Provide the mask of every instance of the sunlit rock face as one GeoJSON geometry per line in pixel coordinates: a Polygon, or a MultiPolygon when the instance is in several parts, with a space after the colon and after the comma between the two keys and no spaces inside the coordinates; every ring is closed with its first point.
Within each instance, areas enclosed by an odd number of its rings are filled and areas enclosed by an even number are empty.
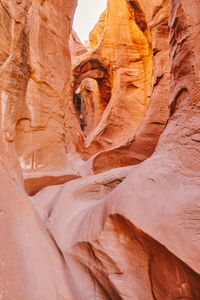
{"type": "Polygon", "coordinates": [[[138,128],[130,134],[127,134],[127,138],[120,145],[98,154],[93,158],[92,167],[94,172],[98,173],[115,167],[119,167],[127,165],[137,164],[151,156],[157,144],[158,140],[166,125],[166,123],[169,113],[168,105],[169,91],[169,79],[170,75],[169,58],[168,22],[170,1],[155,1],[152,3],[145,1],[127,1],[134,11],[136,22],[141,22],[140,14],[144,14],[152,39],[153,61],[153,78],[152,87],[148,109],[138,128]]]}
{"type": "Polygon", "coordinates": [[[109,10],[105,10],[101,15],[98,22],[91,31],[89,35],[89,41],[91,48],[93,48],[97,46],[101,41],[104,33],[105,25],[107,17],[107,11],[109,10]]]}
{"type": "Polygon", "coordinates": [[[199,53],[200,17],[199,0],[175,0],[169,1],[153,0],[109,0],[107,9],[90,35],[92,51],[87,52],[74,32],[70,32],[76,1],[70,0],[28,1],[0,1],[0,28],[1,32],[0,59],[1,63],[0,76],[0,231],[0,300],[48,300],[123,299],[156,300],[200,299],[200,242],[199,238],[200,194],[200,154],[199,150],[200,134],[199,70],[200,66],[199,53]],[[26,192],[23,187],[22,172],[24,176],[26,192]]]}
{"type": "Polygon", "coordinates": [[[102,13],[99,21],[90,34],[90,44],[93,49],[88,53],[73,59],[72,85],[75,92],[81,80],[87,76],[96,78],[99,88],[99,92],[102,99],[102,115],[98,123],[89,136],[83,133],[76,119],[67,120],[67,141],[71,141],[85,160],[95,154],[90,160],[93,172],[97,173],[121,166],[137,164],[151,156],[157,144],[160,135],[165,127],[169,112],[168,108],[169,86],[169,66],[168,25],[170,1],[166,1],[161,4],[159,0],[152,4],[146,2],[128,1],[123,1],[108,1],[108,6],[106,11],[102,13]],[[96,68],[104,73],[98,77],[93,74],[96,68]],[[78,136],[73,133],[71,129],[75,127],[79,131],[78,136]]]}
{"type": "Polygon", "coordinates": [[[92,155],[105,149],[109,149],[124,142],[134,133],[140,124],[142,119],[146,113],[152,91],[153,59],[152,41],[150,32],[143,12],[141,9],[135,14],[134,8],[131,4],[124,0],[110,0],[107,9],[101,16],[99,22],[90,34],[91,45],[93,49],[84,55],[73,58],[72,81],[73,92],[76,92],[79,85],[84,78],[90,77],[96,80],[98,84],[101,99],[102,115],[97,125],[89,135],[85,136],[79,128],[79,137],[75,137],[71,129],[76,121],[69,117],[66,122],[67,141],[72,141],[76,148],[83,158],[88,158],[92,155]]]}
{"type": "MultiPolygon", "coordinates": [[[[199,262],[200,246],[198,235],[200,185],[199,176],[200,160],[198,148],[199,120],[198,76],[199,62],[195,54],[199,53],[199,46],[196,42],[199,31],[200,16],[197,9],[198,1],[193,1],[194,9],[184,0],[174,0],[171,4],[167,1],[162,3],[155,1],[150,3],[130,1],[131,6],[137,11],[138,7],[143,10],[147,24],[152,36],[154,71],[154,80],[150,104],[143,121],[128,145],[108,151],[110,155],[106,161],[106,151],[101,162],[101,170],[109,169],[115,160],[122,165],[127,163],[123,160],[124,152],[130,160],[132,156],[141,154],[143,160],[153,152],[153,156],[142,163],[128,167],[113,169],[107,172],[69,182],[64,185],[45,189],[33,198],[38,211],[62,252],[70,272],[75,298],[124,299],[200,299],[200,266],[199,262]],[[167,106],[168,94],[170,113],[167,106]],[[159,136],[164,129],[163,135],[159,136]]],[[[97,73],[92,72],[100,66],[98,48],[77,59],[77,67],[74,71],[80,74],[81,79],[74,80],[76,88],[84,77],[80,71],[84,69],[88,77],[97,77],[97,73]],[[95,63],[91,59],[92,54],[96,55],[95,63]]],[[[115,93],[111,84],[111,99],[115,93]]],[[[95,158],[98,163],[99,154],[95,158]]],[[[113,133],[113,140],[117,137],[113,133]]],[[[111,101],[110,99],[104,113],[111,101]]]]}

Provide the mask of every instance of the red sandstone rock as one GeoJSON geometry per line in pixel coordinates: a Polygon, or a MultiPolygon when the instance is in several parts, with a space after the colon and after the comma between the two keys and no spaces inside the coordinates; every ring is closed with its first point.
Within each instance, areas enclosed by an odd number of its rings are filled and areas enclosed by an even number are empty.
{"type": "Polygon", "coordinates": [[[70,36],[69,42],[70,52],[72,56],[78,56],[83,54],[88,51],[86,49],[85,47],[84,47],[79,38],[74,30],[72,30],[70,36]]]}
{"type": "Polygon", "coordinates": [[[199,129],[199,61],[196,55],[199,51],[199,46],[196,42],[199,32],[200,17],[198,8],[198,1],[193,2],[193,8],[184,0],[173,0],[171,5],[170,26],[170,56],[171,62],[170,117],[166,128],[152,157],[138,165],[127,168],[114,169],[106,173],[69,182],[62,187],[57,186],[57,202],[51,197],[49,188],[41,192],[37,199],[38,211],[44,200],[43,192],[51,203],[51,211],[47,209],[45,222],[47,227],[52,233],[68,264],[71,276],[75,280],[73,285],[76,297],[84,292],[85,298],[116,299],[176,299],[180,298],[196,300],[200,298],[200,244],[198,234],[200,186],[199,175],[200,164],[198,135],[199,129]],[[82,282],[81,287],[76,284],[76,280],[82,282]]]}
{"type": "MultiPolygon", "coordinates": [[[[164,2],[160,7],[156,1],[149,10],[150,4],[140,3],[132,1],[119,1],[119,3],[110,1],[106,12],[102,14],[99,21],[90,34],[90,41],[92,46],[98,46],[94,50],[80,57],[74,58],[73,66],[74,82],[75,91],[82,79],[88,76],[96,79],[99,86],[99,94],[97,98],[102,99],[101,119],[96,118],[94,112],[91,111],[89,119],[81,120],[92,128],[89,135],[81,128],[72,107],[68,102],[69,117],[74,115],[74,118],[67,118],[66,136],[68,141],[72,141],[78,151],[84,159],[88,159],[93,153],[96,155],[89,160],[92,170],[97,173],[116,167],[127,165],[137,164],[149,157],[153,152],[166,123],[169,112],[167,103],[169,94],[169,70],[168,47],[168,22],[170,1],[164,2]],[[153,52],[154,74],[153,89],[151,85],[151,74],[152,54],[153,52]],[[146,109],[142,111],[142,98],[147,105],[150,97],[150,103],[146,114],[143,119],[146,109]],[[99,77],[94,76],[94,69],[103,70],[104,74],[99,77]],[[146,54],[142,53],[144,49],[145,38],[147,46],[146,54]],[[112,86],[112,95],[111,100],[109,91],[108,86],[112,86]],[[98,120],[99,124],[91,123],[91,118],[98,120]],[[73,133],[72,128],[76,128],[78,136],[73,133]],[[119,45],[124,45],[128,50],[123,50],[119,45]],[[103,105],[104,100],[109,101],[109,105],[103,105]],[[143,67],[147,72],[142,78],[143,67]],[[137,53],[141,59],[136,59],[137,53]],[[102,81],[108,83],[102,85],[102,81]],[[131,78],[129,72],[133,73],[131,78]],[[137,72],[139,77],[135,76],[137,72]],[[118,15],[119,9],[121,13],[118,15]],[[152,37],[151,42],[150,33],[152,37]]],[[[87,99],[91,99],[91,92],[88,97],[85,92],[81,103],[87,103],[87,99]]]]}
{"type": "Polygon", "coordinates": [[[134,164],[137,164],[146,159],[153,153],[157,144],[160,135],[165,127],[169,112],[167,102],[168,104],[169,90],[169,69],[168,46],[168,27],[169,9],[170,1],[163,2],[162,5],[158,5],[158,1],[153,4],[148,3],[145,1],[140,1],[140,4],[133,1],[129,1],[131,6],[137,8],[137,10],[142,9],[147,21],[152,37],[153,58],[154,68],[154,74],[153,89],[151,94],[150,103],[147,112],[138,129],[129,136],[127,138],[121,145],[113,149],[102,152],[96,155],[92,159],[92,168],[95,173],[97,173],[116,167],[134,164]]]}
{"type": "MultiPolygon", "coordinates": [[[[15,77],[22,73],[21,85],[20,90],[22,100],[20,105],[17,106],[20,116],[15,122],[17,129],[17,134],[15,139],[17,152],[23,169],[27,172],[46,170],[63,170],[69,166],[66,157],[64,135],[64,121],[66,101],[68,93],[70,62],[70,53],[68,47],[69,32],[71,29],[73,14],[76,1],[59,1],[55,0],[50,2],[37,0],[32,2],[24,1],[22,2],[29,4],[28,13],[21,12],[24,16],[24,27],[15,24],[16,29],[14,29],[13,33],[19,48],[17,51],[22,53],[15,52],[19,61],[24,69],[20,71],[16,71],[14,75],[15,77]],[[18,40],[14,30],[21,30],[19,34],[18,40]]],[[[26,4],[18,4],[17,11],[21,7],[26,4]]],[[[10,21],[9,27],[12,26],[10,21]]]]}
{"type": "Polygon", "coordinates": [[[68,37],[76,1],[20,1],[6,1],[2,0],[0,4],[0,30],[1,34],[0,57],[1,66],[0,71],[0,95],[1,99],[0,112],[0,255],[0,299],[7,300],[72,299],[69,291],[67,277],[65,271],[65,264],[55,243],[45,228],[35,209],[25,193],[22,184],[22,174],[16,154],[15,144],[23,166],[37,169],[39,164],[46,168],[60,168],[60,164],[65,162],[65,148],[61,138],[63,130],[64,118],[61,98],[65,95],[66,83],[70,68],[69,49],[63,42],[64,34],[68,40],[68,37]],[[62,55],[57,53],[57,44],[63,50],[62,55]],[[62,76],[59,74],[62,69],[62,76]]]}
{"type": "MultiPolygon", "coordinates": [[[[125,141],[135,132],[146,112],[152,90],[152,49],[151,36],[145,18],[144,14],[141,10],[137,16],[134,15],[134,8],[124,0],[112,0],[108,2],[107,14],[103,14],[103,19],[106,17],[104,30],[99,30],[97,25],[92,34],[93,40],[95,40],[95,30],[98,34],[103,33],[102,41],[100,37],[96,39],[101,41],[98,46],[89,52],[73,59],[72,87],[74,93],[83,79],[87,77],[96,79],[99,87],[99,92],[101,99],[101,118],[97,125],[89,135],[84,136],[79,124],[72,112],[66,116],[66,128],[67,144],[70,140],[75,146],[77,151],[81,154],[83,158],[87,158],[101,150],[108,149],[120,144],[125,141]],[[78,138],[73,132],[74,126],[78,134],[78,138]]],[[[74,110],[73,109],[68,102],[68,111],[74,110]]],[[[99,23],[103,27],[101,17],[99,23]]],[[[91,42],[95,45],[95,41],[91,42]]]]}
{"type": "MultiPolygon", "coordinates": [[[[98,47],[76,59],[75,77],[70,81],[70,55],[68,45],[70,25],[76,1],[37,1],[0,1],[1,18],[0,25],[2,43],[0,47],[1,70],[0,93],[1,97],[0,132],[0,300],[45,300],[126,299],[153,300],[200,299],[200,242],[199,238],[200,160],[199,144],[200,140],[199,97],[200,93],[199,74],[200,64],[199,55],[200,13],[198,0],[172,0],[169,21],[169,32],[170,50],[167,46],[167,26],[170,1],[108,0],[109,17],[104,37],[98,47]],[[136,126],[139,119],[131,123],[131,119],[117,131],[117,119],[112,119],[113,113],[119,114],[119,120],[125,120],[126,115],[120,105],[126,105],[125,113],[133,108],[129,102],[134,93],[124,93],[127,86],[127,70],[138,72],[142,70],[140,63],[147,60],[151,65],[151,54],[132,66],[128,58],[147,50],[139,47],[135,53],[129,36],[131,25],[139,46],[144,38],[142,28],[152,35],[154,58],[154,87],[150,94],[151,102],[142,123],[136,126]],[[73,92],[83,79],[82,93],[91,91],[91,96],[85,95],[86,104],[80,115],[75,112],[72,100],[73,92]],[[105,141],[109,140],[114,148],[108,151],[108,160],[103,152],[85,164],[76,152],[76,148],[85,157],[89,157],[98,150],[108,149],[105,141]],[[15,150],[15,146],[23,167],[31,169],[25,175],[25,186],[28,192],[36,195],[28,198],[22,186],[22,174],[15,150]],[[89,176],[91,163],[95,172],[136,163],[140,164],[110,170],[97,175],[89,176]],[[114,23],[116,12],[120,14],[125,29],[123,35],[118,22],[114,23]],[[117,55],[109,72],[106,64],[108,57],[113,58],[110,51],[117,55]],[[111,91],[113,96],[103,110],[100,102],[107,97],[111,91]],[[78,120],[89,120],[85,129],[85,139],[78,120]],[[164,130],[168,112],[165,104],[170,86],[169,104],[170,114],[164,130]],[[58,139],[67,121],[65,139],[58,139]],[[94,78],[100,82],[98,91],[91,83],[94,78]],[[84,142],[89,136],[90,146],[84,149],[84,142]],[[79,174],[84,177],[64,183],[79,174]],[[128,147],[127,141],[132,138],[136,129],[135,138],[128,147]],[[101,128],[107,129],[100,136],[96,133],[101,128]],[[112,48],[106,47],[106,41],[112,42],[112,48]],[[123,47],[119,47],[120,41],[124,41],[123,47]],[[170,73],[169,68],[168,53],[170,54],[170,73]],[[116,27],[120,38],[117,40],[116,27]],[[117,92],[120,85],[122,93],[117,92]],[[108,81],[114,85],[107,86],[108,81]],[[123,147],[118,146],[120,140],[123,147]],[[112,39],[108,33],[113,33],[112,39]]],[[[151,86],[151,76],[140,80],[138,100],[143,101],[146,84],[151,86]]],[[[130,79],[132,85],[136,83],[130,79]]]]}
{"type": "Polygon", "coordinates": [[[101,15],[98,21],[98,22],[91,31],[89,35],[89,41],[91,48],[98,46],[98,45],[102,40],[104,33],[105,27],[107,16],[107,10],[105,10],[101,15]]]}

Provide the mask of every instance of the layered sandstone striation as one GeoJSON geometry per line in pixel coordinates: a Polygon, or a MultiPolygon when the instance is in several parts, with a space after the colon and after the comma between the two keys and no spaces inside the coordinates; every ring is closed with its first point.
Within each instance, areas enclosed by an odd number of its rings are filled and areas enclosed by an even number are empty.
{"type": "MultiPolygon", "coordinates": [[[[37,172],[41,170],[62,170],[67,167],[67,163],[65,150],[64,127],[64,120],[70,70],[70,53],[66,39],[69,39],[69,31],[71,30],[74,6],[75,0],[65,4],[64,1],[50,1],[21,1],[13,6],[11,1],[4,1],[3,9],[8,18],[9,38],[7,42],[9,50],[6,59],[6,63],[2,70],[7,70],[13,64],[14,71],[9,70],[8,73],[12,82],[14,81],[13,85],[7,93],[12,95],[13,102],[20,98],[19,105],[14,105],[19,112],[11,112],[8,117],[9,123],[5,125],[12,133],[16,132],[16,138],[15,140],[17,152],[23,169],[27,172],[37,172]],[[9,16],[10,10],[13,15],[9,16]]],[[[7,94],[4,88],[5,98],[7,94]]]]}
{"type": "Polygon", "coordinates": [[[60,169],[65,163],[66,158],[63,135],[64,119],[64,106],[70,67],[70,53],[67,44],[64,40],[64,36],[68,40],[74,12],[76,1],[42,1],[38,0],[8,1],[1,0],[0,5],[0,30],[1,34],[0,57],[0,95],[1,99],[0,112],[0,232],[0,299],[5,300],[72,299],[69,292],[63,259],[54,241],[45,228],[33,205],[32,205],[23,188],[22,181],[22,173],[19,163],[19,159],[24,170],[34,171],[41,167],[48,169],[60,169]]]}
{"type": "MultiPolygon", "coordinates": [[[[86,137],[77,120],[70,117],[66,119],[67,142],[71,141],[75,146],[76,150],[86,159],[92,155],[100,151],[111,148],[124,142],[133,134],[138,127],[147,110],[152,90],[153,53],[151,35],[143,12],[140,8],[137,13],[134,13],[134,7],[125,0],[110,0],[107,9],[101,16],[99,22],[91,33],[90,38],[92,46],[96,46],[89,52],[81,56],[75,57],[73,61],[72,78],[72,85],[73,93],[75,93],[78,87],[83,80],[88,77],[96,80],[98,84],[101,99],[102,115],[96,127],[86,137]],[[78,131],[79,136],[75,137],[73,131],[74,126],[78,131]]],[[[69,102],[69,110],[71,110],[69,102]]]]}
{"type": "Polygon", "coordinates": [[[137,164],[150,157],[155,149],[159,138],[165,127],[169,113],[168,105],[169,89],[169,79],[170,73],[168,45],[168,25],[170,1],[163,1],[160,5],[160,1],[156,1],[152,4],[148,3],[145,1],[127,1],[131,7],[135,9],[135,17],[139,19],[142,11],[147,21],[149,30],[152,37],[152,41],[153,59],[154,71],[153,86],[150,95],[150,99],[148,109],[138,128],[130,134],[128,134],[126,139],[119,145],[105,151],[99,153],[92,158],[92,168],[95,173],[98,173],[115,167],[119,167],[127,165],[137,164]]]}
{"type": "MultiPolygon", "coordinates": [[[[52,233],[66,260],[72,276],[77,299],[84,289],[85,298],[116,299],[199,299],[200,295],[200,266],[199,256],[200,252],[199,231],[199,208],[200,186],[199,175],[200,163],[198,138],[199,132],[199,61],[196,55],[199,51],[199,46],[196,42],[199,32],[200,16],[197,7],[199,2],[195,1],[192,9],[186,0],[172,0],[169,22],[170,60],[170,95],[169,100],[170,116],[166,127],[151,158],[138,165],[125,168],[115,169],[92,177],[80,179],[65,184],[64,188],[55,187],[54,193],[60,196],[55,205],[49,189],[42,192],[36,199],[36,206],[41,214],[43,194],[48,198],[51,204],[51,211],[49,216],[44,219],[47,226],[52,233]],[[83,289],[75,284],[81,279],[83,289]]],[[[46,206],[45,211],[47,216],[49,211],[46,206]]]]}
{"type": "Polygon", "coordinates": [[[70,33],[76,2],[72,0],[28,1],[0,1],[0,26],[2,42],[0,48],[0,94],[1,98],[0,127],[0,300],[47,300],[124,299],[155,300],[200,299],[200,242],[199,238],[200,194],[200,100],[199,55],[200,13],[198,0],[164,0],[108,0],[108,6],[91,34],[92,50],[87,52],[74,32],[70,33]],[[99,174],[88,176],[92,171],[99,174]],[[23,186],[24,177],[26,193],[23,186]]]}
{"type": "Polygon", "coordinates": [[[75,91],[82,78],[89,77],[97,78],[100,96],[109,104],[103,107],[101,120],[89,136],[82,133],[76,120],[67,122],[67,132],[71,133],[67,140],[72,139],[77,151],[86,159],[94,155],[89,161],[94,173],[98,173],[116,167],[127,165],[137,164],[151,156],[157,144],[160,135],[165,127],[169,112],[168,107],[169,85],[168,27],[170,1],[164,1],[161,6],[157,1],[149,8],[149,3],[132,1],[119,1],[119,5],[109,0],[107,9],[101,16],[98,23],[90,33],[90,43],[94,49],[81,57],[75,58],[73,62],[74,88],[75,91]],[[69,129],[76,126],[80,136],[75,138],[69,129]],[[98,77],[93,76],[95,68],[103,70],[103,74],[98,77]],[[102,81],[107,81],[106,85],[101,89],[102,81]],[[109,85],[112,93],[106,92],[109,85]],[[152,78],[153,68],[155,73],[152,78]],[[116,12],[120,10],[120,15],[116,12]]]}

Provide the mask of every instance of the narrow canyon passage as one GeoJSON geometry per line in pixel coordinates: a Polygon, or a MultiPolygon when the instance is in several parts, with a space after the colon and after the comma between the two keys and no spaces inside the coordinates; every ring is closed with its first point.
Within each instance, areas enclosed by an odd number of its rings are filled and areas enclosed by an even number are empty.
{"type": "Polygon", "coordinates": [[[200,133],[200,80],[199,76],[200,60],[200,48],[198,40],[200,32],[200,4],[198,0],[136,0],[51,0],[47,1],[35,0],[10,1],[0,0],[0,7],[0,192],[0,300],[7,300],[151,300],[200,299],[200,133]]]}

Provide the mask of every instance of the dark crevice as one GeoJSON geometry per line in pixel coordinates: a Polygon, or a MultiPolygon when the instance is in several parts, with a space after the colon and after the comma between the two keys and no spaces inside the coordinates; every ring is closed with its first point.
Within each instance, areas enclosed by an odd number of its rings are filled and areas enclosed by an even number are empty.
{"type": "Polygon", "coordinates": [[[144,13],[141,8],[138,2],[134,0],[129,0],[130,5],[131,5],[134,10],[134,15],[135,21],[138,26],[144,34],[147,29],[147,24],[146,22],[144,13]]]}
{"type": "MultiPolygon", "coordinates": [[[[99,250],[94,248],[94,247],[91,243],[87,242],[82,242],[77,244],[75,247],[78,247],[78,250],[84,251],[84,257],[86,254],[90,258],[93,263],[89,265],[86,265],[84,261],[82,260],[80,255],[79,254],[76,258],[78,263],[80,263],[87,271],[94,283],[96,283],[102,292],[106,297],[106,299],[115,300],[122,300],[122,298],[116,290],[115,286],[107,276],[105,271],[105,274],[104,271],[104,266],[103,262],[98,256],[99,251],[100,253],[101,255],[105,256],[105,260],[109,261],[110,263],[114,265],[115,264],[111,257],[107,255],[104,251],[100,251],[99,250]],[[105,279],[107,284],[104,283],[105,279]]],[[[115,274],[121,274],[120,270],[116,270],[115,274]]]]}
{"type": "Polygon", "coordinates": [[[153,125],[161,125],[165,126],[166,125],[165,122],[160,122],[156,121],[151,123],[153,125]]]}
{"type": "Polygon", "coordinates": [[[148,271],[149,279],[151,287],[151,290],[152,296],[154,300],[158,300],[155,295],[154,290],[153,283],[152,274],[151,267],[152,255],[150,250],[149,256],[148,269],[148,271]]]}
{"type": "Polygon", "coordinates": [[[162,8],[161,4],[160,6],[156,6],[153,12],[152,18],[154,18],[157,14],[162,8]]]}
{"type": "Polygon", "coordinates": [[[163,75],[157,76],[156,81],[154,84],[154,88],[159,84],[164,75],[165,74],[161,74],[163,75]]]}
{"type": "Polygon", "coordinates": [[[180,98],[183,94],[188,93],[188,89],[186,88],[182,88],[177,94],[174,99],[172,103],[171,102],[170,111],[170,116],[172,116],[174,114],[178,107],[180,103],[180,98]]]}
{"type": "Polygon", "coordinates": [[[84,100],[82,95],[81,92],[76,92],[73,97],[73,103],[77,118],[80,124],[80,126],[82,130],[83,131],[84,131],[85,123],[84,125],[83,114],[83,110],[84,100]]]}
{"type": "Polygon", "coordinates": [[[154,57],[157,53],[161,52],[161,49],[154,48],[153,51],[153,55],[154,57]]]}

